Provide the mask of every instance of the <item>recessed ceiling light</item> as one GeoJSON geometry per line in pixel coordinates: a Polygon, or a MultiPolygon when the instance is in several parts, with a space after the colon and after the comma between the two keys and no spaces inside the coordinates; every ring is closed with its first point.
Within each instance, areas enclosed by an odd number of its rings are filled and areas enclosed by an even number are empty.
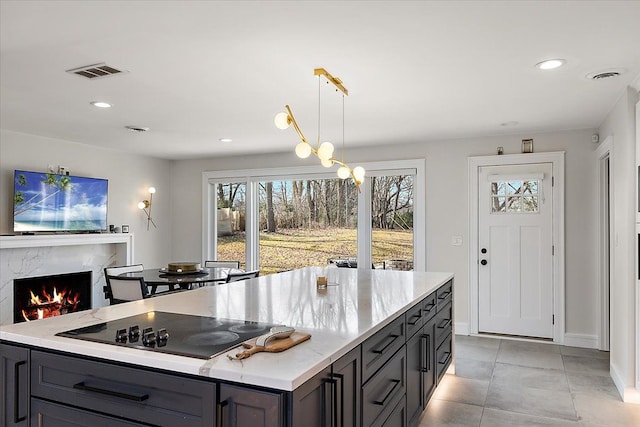
{"type": "Polygon", "coordinates": [[[505,127],[511,127],[515,126],[519,124],[519,122],[515,121],[509,121],[507,122],[501,123],[500,126],[505,127]]]}
{"type": "Polygon", "coordinates": [[[566,60],[562,59],[550,59],[538,63],[537,62],[536,67],[542,70],[550,70],[558,68],[566,64],[566,60]]]}
{"type": "Polygon", "coordinates": [[[232,141],[232,139],[230,138],[220,138],[219,141],[225,143],[233,142],[232,141]]]}
{"type": "Polygon", "coordinates": [[[112,107],[112,104],[106,102],[100,101],[94,101],[90,103],[92,104],[92,105],[99,108],[108,108],[112,107]]]}

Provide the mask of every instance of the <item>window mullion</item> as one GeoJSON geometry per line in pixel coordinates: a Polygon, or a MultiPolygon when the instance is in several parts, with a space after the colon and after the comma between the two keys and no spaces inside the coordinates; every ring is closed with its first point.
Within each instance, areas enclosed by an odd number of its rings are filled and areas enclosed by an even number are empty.
{"type": "Polygon", "coordinates": [[[360,188],[360,192],[358,195],[358,205],[357,246],[357,252],[358,268],[371,268],[372,258],[371,248],[372,236],[371,232],[372,228],[371,224],[372,220],[371,215],[371,177],[366,177],[360,188]]]}
{"type": "Polygon", "coordinates": [[[258,198],[259,193],[258,189],[259,183],[253,180],[249,179],[247,181],[247,202],[245,222],[246,250],[246,271],[259,269],[259,202],[258,198]]]}

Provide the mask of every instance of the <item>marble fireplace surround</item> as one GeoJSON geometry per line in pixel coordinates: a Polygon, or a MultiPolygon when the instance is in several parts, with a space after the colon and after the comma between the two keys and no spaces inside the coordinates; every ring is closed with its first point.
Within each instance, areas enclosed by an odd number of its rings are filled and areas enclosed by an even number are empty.
{"type": "Polygon", "coordinates": [[[92,309],[108,305],[102,290],[105,284],[103,270],[106,266],[133,264],[133,254],[134,238],[133,234],[67,234],[61,235],[0,236],[0,325],[13,324],[13,279],[92,270],[92,309]]]}

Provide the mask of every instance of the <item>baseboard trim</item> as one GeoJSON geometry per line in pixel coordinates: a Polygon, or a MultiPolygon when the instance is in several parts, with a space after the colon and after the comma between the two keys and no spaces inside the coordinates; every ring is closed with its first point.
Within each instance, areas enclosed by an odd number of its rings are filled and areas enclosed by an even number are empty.
{"type": "Polygon", "coordinates": [[[619,371],[613,363],[610,363],[610,375],[622,399],[625,403],[629,403],[640,404],[640,390],[632,387],[626,387],[625,382],[622,378],[619,371]]]}
{"type": "Polygon", "coordinates": [[[469,324],[466,322],[454,322],[454,333],[457,335],[469,335],[469,324]]]}
{"type": "Polygon", "coordinates": [[[565,333],[564,337],[564,341],[563,345],[567,346],[576,347],[589,348],[594,349],[598,349],[599,345],[598,339],[597,335],[596,335],[566,333],[565,333]]]}

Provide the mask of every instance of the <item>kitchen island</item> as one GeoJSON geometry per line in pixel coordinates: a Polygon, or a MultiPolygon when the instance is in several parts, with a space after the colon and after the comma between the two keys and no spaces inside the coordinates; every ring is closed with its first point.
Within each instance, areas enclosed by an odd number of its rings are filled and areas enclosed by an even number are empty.
{"type": "Polygon", "coordinates": [[[272,425],[297,426],[303,418],[305,427],[316,425],[404,425],[415,421],[438,380],[452,360],[452,274],[310,267],[251,280],[209,287],[32,322],[0,327],[3,358],[6,385],[14,380],[16,387],[3,393],[4,413],[14,412],[12,420],[24,419],[26,406],[31,420],[47,411],[60,419],[75,411],[84,424],[92,417],[114,416],[121,425],[134,425],[138,422],[171,426],[177,416],[181,425],[272,425]],[[152,352],[55,336],[61,332],[155,311],[287,325],[311,334],[311,339],[281,353],[258,353],[243,361],[231,360],[225,355],[236,355],[238,348],[208,360],[152,352]],[[320,292],[316,286],[316,276],[326,276],[330,285],[320,292]],[[159,396],[152,406],[155,389],[176,395],[159,396]],[[27,354],[26,363],[19,364],[19,354],[27,354]],[[69,382],[70,391],[56,381],[69,382]],[[106,402],[94,402],[98,393],[106,402]],[[18,384],[29,376],[26,386],[18,384]],[[181,403],[175,409],[168,402],[181,403]]]}

